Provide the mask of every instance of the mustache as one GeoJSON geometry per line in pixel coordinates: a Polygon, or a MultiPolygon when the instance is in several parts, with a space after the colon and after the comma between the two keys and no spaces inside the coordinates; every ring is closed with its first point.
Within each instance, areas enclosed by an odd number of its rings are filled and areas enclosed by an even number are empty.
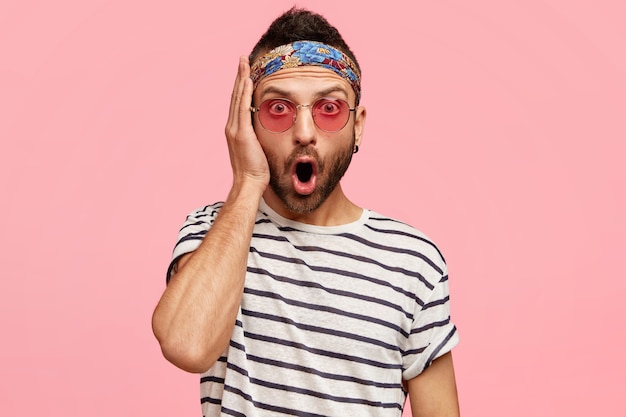
{"type": "Polygon", "coordinates": [[[305,147],[307,148],[302,148],[294,150],[285,161],[285,170],[288,171],[290,170],[292,165],[297,159],[305,156],[317,160],[318,169],[322,170],[323,166],[323,161],[319,157],[317,150],[311,147],[305,147]]]}

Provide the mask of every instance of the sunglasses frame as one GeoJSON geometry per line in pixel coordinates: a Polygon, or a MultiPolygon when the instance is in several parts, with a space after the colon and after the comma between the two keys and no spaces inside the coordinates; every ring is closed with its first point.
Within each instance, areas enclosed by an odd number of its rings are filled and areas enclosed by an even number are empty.
{"type": "Polygon", "coordinates": [[[250,112],[259,114],[259,123],[268,132],[277,134],[287,132],[295,123],[299,113],[299,109],[303,107],[309,107],[312,109],[321,101],[344,102],[348,110],[348,116],[345,121],[345,123],[339,128],[335,130],[327,130],[319,126],[315,118],[315,114],[311,111],[312,118],[316,127],[324,132],[331,133],[337,132],[343,129],[347,124],[350,119],[350,114],[356,111],[357,107],[350,107],[347,101],[339,98],[329,97],[322,97],[309,104],[298,104],[286,98],[280,97],[265,99],[258,107],[250,106],[250,112]],[[289,104],[296,110],[291,123],[286,129],[279,131],[274,131],[267,128],[261,120],[260,111],[264,103],[274,100],[278,100],[283,101],[289,104]]]}

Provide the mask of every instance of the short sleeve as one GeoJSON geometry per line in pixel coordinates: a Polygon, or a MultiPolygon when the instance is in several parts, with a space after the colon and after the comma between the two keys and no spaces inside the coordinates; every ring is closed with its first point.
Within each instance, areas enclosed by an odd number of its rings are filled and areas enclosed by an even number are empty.
{"type": "Polygon", "coordinates": [[[450,302],[447,270],[444,263],[441,278],[434,286],[428,299],[417,310],[414,316],[412,329],[409,336],[407,348],[404,352],[403,363],[403,377],[406,381],[417,376],[430,366],[432,361],[450,351],[459,341],[458,332],[450,316],[450,302]]]}
{"type": "Polygon", "coordinates": [[[194,251],[199,247],[206,234],[215,220],[219,211],[224,202],[219,202],[214,204],[202,207],[191,212],[187,217],[179,232],[177,242],[173,250],[172,259],[169,265],[166,276],[166,282],[168,282],[173,274],[174,268],[179,258],[184,255],[194,251]]]}

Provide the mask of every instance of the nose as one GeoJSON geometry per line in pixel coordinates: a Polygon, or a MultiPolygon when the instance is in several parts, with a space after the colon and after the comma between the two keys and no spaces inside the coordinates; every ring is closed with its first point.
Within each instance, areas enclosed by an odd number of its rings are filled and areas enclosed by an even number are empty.
{"type": "Polygon", "coordinates": [[[311,144],[315,144],[316,140],[316,127],[313,118],[311,105],[298,105],[297,110],[296,119],[293,126],[293,137],[294,143],[304,146],[311,144]]]}

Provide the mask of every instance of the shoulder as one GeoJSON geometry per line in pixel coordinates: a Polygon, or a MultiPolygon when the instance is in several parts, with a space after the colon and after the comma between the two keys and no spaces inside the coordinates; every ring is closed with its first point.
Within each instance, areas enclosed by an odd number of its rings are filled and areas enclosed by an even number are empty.
{"type": "Polygon", "coordinates": [[[409,224],[397,219],[383,215],[371,210],[369,218],[365,225],[368,230],[383,237],[387,237],[391,240],[395,240],[409,247],[422,248],[431,251],[435,251],[443,261],[443,256],[436,244],[432,239],[419,229],[409,224]]]}
{"type": "Polygon", "coordinates": [[[197,208],[189,213],[179,231],[177,241],[173,251],[171,262],[167,272],[168,281],[177,262],[180,257],[197,249],[206,234],[214,222],[224,202],[218,202],[197,208]]]}
{"type": "Polygon", "coordinates": [[[364,226],[364,230],[363,237],[380,245],[384,245],[389,252],[404,257],[421,260],[442,275],[446,274],[445,258],[436,243],[427,235],[419,229],[409,224],[397,219],[383,215],[374,211],[370,211],[370,215],[364,226]]]}
{"type": "Polygon", "coordinates": [[[212,223],[216,217],[224,203],[225,202],[220,201],[215,203],[203,206],[195,209],[188,214],[185,224],[183,227],[187,226],[191,222],[199,222],[212,223]]]}
{"type": "Polygon", "coordinates": [[[188,214],[185,221],[179,231],[178,244],[188,240],[202,239],[215,220],[224,202],[218,202],[198,208],[188,214]]]}

